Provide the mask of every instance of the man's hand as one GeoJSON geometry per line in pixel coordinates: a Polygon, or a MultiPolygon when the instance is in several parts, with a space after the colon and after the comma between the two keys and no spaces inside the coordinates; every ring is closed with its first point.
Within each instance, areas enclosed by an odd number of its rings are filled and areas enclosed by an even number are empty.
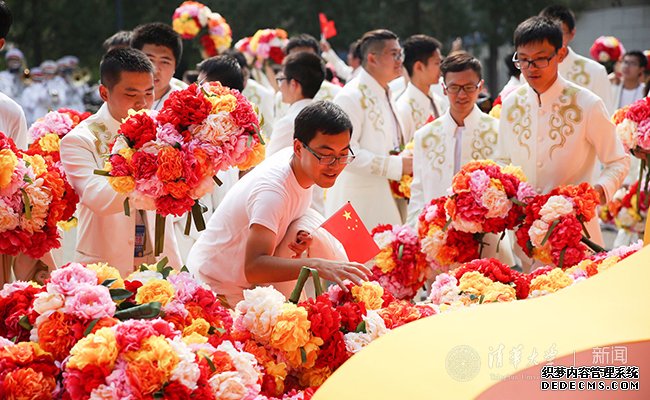
{"type": "Polygon", "coordinates": [[[372,274],[369,268],[357,262],[349,262],[333,261],[322,259],[312,259],[313,261],[311,267],[317,270],[321,278],[337,283],[344,291],[348,291],[344,284],[344,280],[349,280],[355,284],[360,285],[363,281],[367,281],[369,276],[372,274]]]}
{"type": "Polygon", "coordinates": [[[404,155],[400,158],[402,158],[402,175],[412,175],[413,173],[413,159],[412,155],[404,155]]]}
{"type": "Polygon", "coordinates": [[[324,52],[328,52],[331,48],[329,42],[325,39],[324,38],[320,40],[320,46],[322,51],[324,52]]]}
{"type": "Polygon", "coordinates": [[[289,249],[293,251],[295,254],[292,258],[299,258],[309,247],[313,241],[313,237],[306,231],[301,230],[296,233],[296,240],[288,245],[289,249]]]}
{"type": "Polygon", "coordinates": [[[597,192],[599,195],[600,201],[600,205],[605,205],[606,201],[606,196],[603,187],[600,185],[598,184],[594,186],[594,188],[597,192]]]}

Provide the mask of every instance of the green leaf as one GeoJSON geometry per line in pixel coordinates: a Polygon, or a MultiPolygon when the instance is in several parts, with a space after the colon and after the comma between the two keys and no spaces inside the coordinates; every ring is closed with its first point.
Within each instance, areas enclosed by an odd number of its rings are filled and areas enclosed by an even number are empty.
{"type": "Polygon", "coordinates": [[[565,253],[567,249],[567,247],[566,247],[561,250],[559,258],[558,266],[561,270],[563,267],[565,253]]]}
{"type": "Polygon", "coordinates": [[[160,302],[153,302],[141,305],[140,305],[116,312],[114,317],[123,321],[129,319],[149,319],[158,317],[160,315],[162,306],[160,302]]]}
{"type": "Polygon", "coordinates": [[[31,204],[30,199],[27,193],[24,189],[20,189],[20,190],[22,194],[22,198],[24,203],[25,217],[26,219],[30,220],[31,218],[31,204]]]}
{"type": "Polygon", "coordinates": [[[211,372],[216,372],[216,367],[213,362],[209,357],[208,355],[203,354],[203,356],[206,360],[210,368],[211,372]]]}
{"type": "Polygon", "coordinates": [[[169,261],[167,256],[164,257],[164,258],[157,262],[156,267],[158,272],[162,273],[163,272],[163,268],[167,265],[169,261]]]}
{"type": "Polygon", "coordinates": [[[365,321],[362,320],[358,325],[355,330],[355,333],[367,333],[366,326],[366,325],[365,321]]]}
{"type": "Polygon", "coordinates": [[[556,219],[551,225],[548,230],[544,238],[541,243],[542,246],[546,243],[556,226],[559,224],[560,220],[558,219],[556,219]]]}
{"type": "Polygon", "coordinates": [[[103,286],[110,287],[113,283],[117,281],[117,279],[113,278],[112,279],[108,279],[104,280],[101,284],[103,286]]]}
{"type": "Polygon", "coordinates": [[[253,140],[253,136],[252,135],[248,135],[246,147],[249,148],[250,148],[253,140]]]}
{"type": "Polygon", "coordinates": [[[302,348],[301,346],[300,350],[301,356],[301,360],[302,364],[305,364],[307,361],[307,356],[306,351],[303,346],[302,348]]]}
{"type": "Polygon", "coordinates": [[[191,231],[192,213],[187,213],[187,217],[184,229],[184,234],[185,236],[189,236],[191,231]]]}
{"type": "Polygon", "coordinates": [[[155,399],[164,399],[164,390],[160,390],[152,394],[152,397],[155,399]]]}
{"type": "Polygon", "coordinates": [[[94,169],[93,172],[96,175],[105,176],[110,177],[111,176],[109,171],[98,169],[94,169]]]}
{"type": "Polygon", "coordinates": [[[99,321],[99,318],[95,318],[90,322],[83,335],[84,337],[88,335],[92,332],[93,329],[99,321]]]}
{"type": "Polygon", "coordinates": [[[404,245],[402,244],[401,243],[398,249],[398,260],[402,260],[403,255],[404,245]]]}
{"type": "Polygon", "coordinates": [[[262,145],[265,145],[265,141],[263,140],[263,136],[261,134],[259,129],[256,129],[255,132],[259,140],[262,145]]]}
{"type": "Polygon", "coordinates": [[[509,200],[516,205],[523,207],[527,206],[526,205],[526,204],[522,202],[515,197],[513,197],[509,198],[509,200]]]}
{"type": "Polygon", "coordinates": [[[29,319],[27,315],[23,315],[19,320],[19,325],[23,328],[28,331],[31,331],[32,327],[32,326],[29,321],[29,319]]]}
{"type": "Polygon", "coordinates": [[[109,289],[109,290],[112,300],[117,301],[123,300],[127,299],[133,295],[133,293],[132,292],[125,289],[118,288],[116,289],[109,289]]]}
{"type": "Polygon", "coordinates": [[[141,273],[142,272],[148,271],[148,269],[146,265],[147,264],[142,264],[139,269],[141,273]]]}
{"type": "Polygon", "coordinates": [[[23,181],[28,183],[31,184],[33,183],[33,181],[26,173],[23,178],[23,181]]]}
{"type": "Polygon", "coordinates": [[[190,272],[186,265],[183,265],[181,269],[180,268],[180,272],[185,272],[189,273],[190,272]]]}
{"type": "Polygon", "coordinates": [[[124,212],[126,216],[130,216],[130,210],[129,197],[125,198],[123,205],[124,209],[124,212]]]}
{"type": "Polygon", "coordinates": [[[163,268],[162,273],[163,279],[167,279],[167,278],[172,271],[173,271],[173,267],[169,266],[167,266],[163,268]]]}

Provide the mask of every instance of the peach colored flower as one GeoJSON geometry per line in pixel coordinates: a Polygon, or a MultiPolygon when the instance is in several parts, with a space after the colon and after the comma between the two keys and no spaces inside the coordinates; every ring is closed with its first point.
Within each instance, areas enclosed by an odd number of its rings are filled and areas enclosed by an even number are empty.
{"type": "Polygon", "coordinates": [[[304,308],[291,303],[286,303],[282,305],[281,313],[277,316],[277,321],[273,327],[270,339],[270,345],[275,348],[288,352],[292,352],[304,346],[310,340],[310,328],[311,324],[307,317],[308,313],[304,308]]]}
{"type": "Polygon", "coordinates": [[[67,368],[71,368],[82,369],[89,365],[103,366],[112,369],[117,358],[118,350],[115,334],[112,328],[105,327],[100,329],[94,333],[83,338],[74,346],[70,352],[70,357],[67,363],[67,368]]]}
{"type": "Polygon", "coordinates": [[[165,280],[158,279],[147,282],[138,288],[135,299],[138,304],[144,304],[152,302],[159,302],[164,306],[170,302],[174,296],[175,290],[172,284],[165,280]]]}
{"type": "Polygon", "coordinates": [[[383,301],[382,297],[384,293],[383,289],[378,283],[374,282],[364,282],[359,286],[354,286],[351,290],[353,298],[358,302],[364,302],[367,309],[371,310],[375,310],[381,308],[383,301]]]}

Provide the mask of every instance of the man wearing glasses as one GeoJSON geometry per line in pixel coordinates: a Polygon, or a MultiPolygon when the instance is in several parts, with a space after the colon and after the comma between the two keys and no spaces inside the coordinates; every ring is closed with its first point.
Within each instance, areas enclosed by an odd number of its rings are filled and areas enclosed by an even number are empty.
{"type": "MultiPolygon", "coordinates": [[[[443,89],[449,100],[450,108],[437,119],[416,131],[414,141],[413,178],[411,189],[411,197],[408,208],[408,222],[415,225],[424,206],[434,198],[445,196],[447,188],[451,187],[453,177],[465,163],[473,160],[494,158],[498,134],[498,120],[482,112],[476,104],[481,89],[483,85],[481,62],[466,52],[456,52],[444,59],[440,67],[443,77],[443,89]]],[[[494,257],[509,265],[514,264],[510,244],[498,246],[500,250],[497,254],[498,236],[492,234],[485,237],[487,244],[485,257],[494,257]]]]}
{"type": "Polygon", "coordinates": [[[303,265],[316,269],[322,278],[335,282],[343,287],[343,280],[348,279],[356,283],[366,279],[371,272],[361,264],[344,261],[345,256],[336,251],[336,243],[326,231],[315,229],[324,221],[321,216],[314,216],[309,208],[314,184],[325,189],[332,186],[341,172],[354,158],[350,145],[352,126],[350,120],[342,109],[330,102],[317,102],[304,108],[295,119],[293,146],[267,159],[246,175],[229,191],[208,222],[207,227],[190,252],[187,265],[192,273],[225,298],[227,304],[234,307],[243,297],[243,291],[256,286],[271,284],[288,296],[303,265]],[[307,249],[309,258],[292,259],[303,254],[307,249]]]}
{"type": "MultiPolygon", "coordinates": [[[[592,184],[600,195],[601,204],[609,200],[620,186],[629,168],[630,161],[616,135],[614,125],[609,119],[603,101],[592,92],[565,79],[558,72],[559,65],[567,54],[567,48],[562,46],[562,31],[558,23],[544,17],[532,17],[521,23],[514,32],[515,54],[512,61],[520,68],[527,82],[504,99],[501,115],[498,151],[505,161],[521,166],[528,180],[539,193],[546,193],[558,186],[586,182],[592,184]],[[602,163],[602,169],[598,168],[597,160],[602,163]]],[[[602,235],[596,218],[585,224],[593,240],[602,245],[602,235]]],[[[524,266],[530,265],[522,254],[524,266]]]]}
{"type": "Polygon", "coordinates": [[[389,186],[389,180],[399,180],[403,174],[412,174],[412,157],[404,157],[390,154],[394,150],[399,150],[403,145],[403,130],[395,106],[392,101],[388,83],[400,75],[402,70],[403,53],[396,35],[388,30],[381,29],[365,33],[361,40],[362,68],[358,76],[344,87],[334,100],[349,116],[354,128],[351,140],[351,147],[356,155],[356,159],[341,175],[336,184],[328,191],[325,201],[326,215],[331,215],[349,200],[367,227],[371,229],[380,224],[402,224],[402,218],[389,186]]]}

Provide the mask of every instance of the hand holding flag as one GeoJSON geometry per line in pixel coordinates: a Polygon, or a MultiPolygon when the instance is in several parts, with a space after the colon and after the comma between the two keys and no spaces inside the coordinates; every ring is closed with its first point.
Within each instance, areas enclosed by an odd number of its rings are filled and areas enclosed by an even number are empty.
{"type": "Polygon", "coordinates": [[[372,238],[372,237],[349,201],[321,225],[325,229],[338,239],[344,247],[350,261],[365,263],[379,253],[380,250],[372,238]]]}
{"type": "Polygon", "coordinates": [[[324,13],[319,13],[319,18],[321,30],[321,37],[327,40],[328,39],[337,35],[335,24],[333,20],[328,20],[324,13]]]}

